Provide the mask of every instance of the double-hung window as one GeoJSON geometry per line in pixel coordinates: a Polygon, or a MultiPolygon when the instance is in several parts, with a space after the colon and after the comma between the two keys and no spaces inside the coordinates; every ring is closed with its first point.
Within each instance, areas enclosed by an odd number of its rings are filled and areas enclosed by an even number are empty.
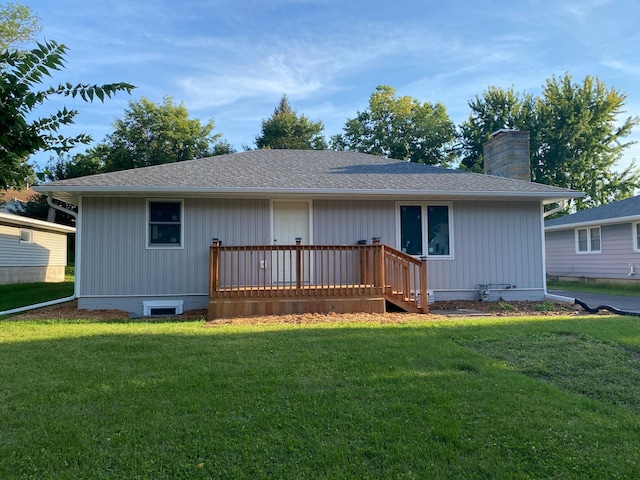
{"type": "Polygon", "coordinates": [[[435,205],[423,203],[399,204],[399,244],[402,251],[410,255],[446,258],[452,258],[451,227],[451,204],[441,204],[435,205]]]}
{"type": "Polygon", "coordinates": [[[183,203],[181,200],[177,201],[161,200],[148,200],[148,235],[147,246],[150,248],[181,248],[183,244],[183,203]]]}
{"type": "Polygon", "coordinates": [[[589,228],[582,228],[576,229],[576,249],[577,253],[601,253],[601,231],[600,227],[591,227],[589,228]]]}
{"type": "Polygon", "coordinates": [[[634,251],[636,252],[640,252],[640,222],[633,224],[633,239],[634,251]]]}

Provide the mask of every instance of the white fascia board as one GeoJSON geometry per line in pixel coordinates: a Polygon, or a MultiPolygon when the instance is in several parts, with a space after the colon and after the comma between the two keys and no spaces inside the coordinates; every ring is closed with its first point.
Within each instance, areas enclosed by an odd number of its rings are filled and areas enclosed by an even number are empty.
{"type": "Polygon", "coordinates": [[[393,198],[418,197],[448,198],[453,199],[478,198],[499,199],[504,198],[538,200],[546,204],[555,203],[564,199],[583,197],[583,193],[570,191],[564,192],[493,191],[458,191],[446,190],[442,191],[408,190],[323,189],[294,189],[258,188],[187,188],[165,187],[95,187],[73,186],[49,186],[43,185],[38,187],[38,191],[58,198],[67,200],[81,195],[96,196],[140,196],[163,194],[183,197],[206,196],[263,197],[285,196],[328,197],[368,197],[372,198],[389,197],[393,198]]]}
{"type": "Polygon", "coordinates": [[[630,223],[634,223],[640,221],[640,215],[632,215],[634,216],[619,217],[606,219],[572,223],[568,223],[560,225],[545,227],[545,231],[573,230],[573,229],[586,227],[630,223]]]}
{"type": "Polygon", "coordinates": [[[22,216],[2,213],[0,211],[0,223],[29,228],[36,228],[44,230],[62,233],[75,233],[76,229],[73,227],[68,226],[22,216]]]}

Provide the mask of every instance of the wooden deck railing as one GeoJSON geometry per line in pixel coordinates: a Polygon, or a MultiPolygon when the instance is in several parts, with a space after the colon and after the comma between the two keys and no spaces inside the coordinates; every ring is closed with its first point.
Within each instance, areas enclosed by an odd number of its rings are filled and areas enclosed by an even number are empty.
{"type": "Polygon", "coordinates": [[[427,304],[420,299],[426,299],[426,263],[382,244],[366,245],[302,245],[224,246],[215,243],[210,249],[210,299],[264,298],[384,296],[397,305],[412,304],[419,311],[426,311],[427,304]]]}

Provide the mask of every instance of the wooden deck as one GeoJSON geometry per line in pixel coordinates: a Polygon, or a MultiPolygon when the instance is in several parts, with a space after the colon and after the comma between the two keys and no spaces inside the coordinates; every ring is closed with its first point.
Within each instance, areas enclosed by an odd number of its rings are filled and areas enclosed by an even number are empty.
{"type": "Polygon", "coordinates": [[[348,246],[310,245],[268,246],[223,246],[215,242],[210,248],[210,260],[209,319],[257,315],[308,313],[344,313],[359,312],[384,313],[387,300],[408,311],[427,313],[426,261],[416,259],[383,244],[348,246]]]}

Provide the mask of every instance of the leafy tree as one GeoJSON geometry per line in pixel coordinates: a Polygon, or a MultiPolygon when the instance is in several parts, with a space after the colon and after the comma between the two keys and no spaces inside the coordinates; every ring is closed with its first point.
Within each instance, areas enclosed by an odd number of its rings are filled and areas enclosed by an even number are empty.
{"type": "Polygon", "coordinates": [[[640,173],[634,162],[622,172],[612,171],[615,165],[632,142],[623,141],[640,121],[637,117],[628,117],[620,122],[618,117],[622,114],[627,96],[612,88],[608,88],[599,79],[587,76],[581,84],[574,83],[570,75],[566,74],[561,78],[553,77],[545,82],[541,97],[534,98],[529,95],[517,95],[512,89],[505,91],[492,86],[480,97],[469,103],[472,112],[468,120],[461,127],[464,157],[461,164],[465,169],[482,170],[482,143],[487,140],[492,132],[501,128],[515,128],[531,131],[531,163],[532,181],[578,190],[586,193],[586,198],[575,200],[574,207],[579,210],[629,197],[640,184],[640,173]]]}
{"type": "Polygon", "coordinates": [[[38,17],[33,14],[30,8],[16,3],[8,3],[6,4],[0,4],[0,50],[5,50],[16,46],[17,45],[34,39],[35,35],[41,31],[41,27],[38,24],[38,17]]]}
{"type": "Polygon", "coordinates": [[[623,112],[626,96],[613,88],[609,89],[596,78],[587,76],[581,85],[572,82],[571,76],[566,75],[560,79],[554,77],[546,82],[539,111],[540,129],[540,150],[532,170],[533,179],[538,182],[571,188],[585,192],[586,198],[577,200],[576,207],[580,209],[595,206],[628,197],[640,184],[640,174],[634,164],[621,173],[611,171],[624,152],[633,142],[622,141],[640,121],[637,117],[628,117],[618,124],[617,119],[623,112]]]}
{"type": "Polygon", "coordinates": [[[449,166],[454,158],[452,147],[456,136],[455,127],[446,112],[444,105],[440,104],[423,103],[409,96],[397,97],[395,89],[389,86],[378,86],[370,98],[368,110],[357,112],[356,117],[347,120],[342,133],[332,137],[332,148],[339,150],[351,150],[420,163],[449,166]]]}
{"type": "Polygon", "coordinates": [[[166,96],[161,106],[145,98],[135,102],[131,101],[122,118],[115,121],[113,133],[107,135],[106,140],[87,151],[86,155],[90,157],[92,162],[102,165],[105,171],[113,171],[181,161],[204,157],[219,153],[228,153],[232,150],[228,143],[224,142],[217,143],[222,134],[212,134],[214,127],[213,119],[202,126],[200,119],[189,119],[189,114],[184,104],[175,104],[171,97],[166,96]]]}
{"type": "Polygon", "coordinates": [[[327,149],[327,143],[321,133],[324,129],[322,121],[314,122],[303,115],[299,115],[291,109],[287,96],[283,95],[272,116],[268,119],[262,121],[261,134],[255,140],[256,148],[319,150],[327,149]]]}
{"type": "Polygon", "coordinates": [[[32,173],[32,167],[26,162],[29,156],[38,151],[53,151],[59,154],[67,151],[77,145],[91,142],[91,137],[86,134],[80,134],[74,137],[66,137],[58,133],[61,126],[73,123],[78,110],[69,110],[65,107],[53,114],[42,118],[33,118],[34,109],[53,96],[62,96],[79,97],[85,101],[92,101],[95,97],[102,101],[120,91],[130,92],[135,87],[126,83],[105,84],[101,86],[80,84],[74,85],[67,83],[41,90],[33,90],[53,70],[63,69],[66,47],[51,40],[26,52],[10,51],[0,51],[0,189],[23,186],[26,177],[32,173]]]}

